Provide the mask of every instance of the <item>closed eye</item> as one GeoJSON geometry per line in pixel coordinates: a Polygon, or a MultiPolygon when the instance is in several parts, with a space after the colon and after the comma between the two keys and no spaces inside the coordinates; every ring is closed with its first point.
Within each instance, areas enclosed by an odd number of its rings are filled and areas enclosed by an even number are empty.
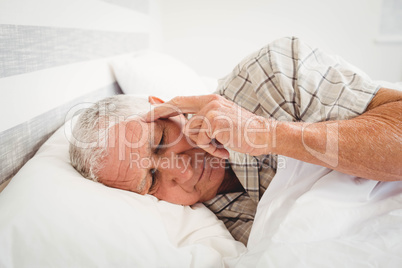
{"type": "Polygon", "coordinates": [[[155,147],[154,152],[154,154],[157,154],[161,152],[159,151],[163,148],[165,137],[164,129],[163,129],[161,137],[159,144],[155,147]]]}
{"type": "Polygon", "coordinates": [[[158,173],[157,169],[151,169],[150,171],[151,175],[151,179],[152,179],[151,185],[148,191],[149,194],[153,192],[154,191],[157,184],[157,171],[158,173]]]}
{"type": "MultiPolygon", "coordinates": [[[[152,193],[155,189],[157,184],[157,178],[158,172],[157,168],[154,168],[150,170],[152,182],[151,181],[151,185],[148,191],[148,193],[152,193]]],[[[164,147],[165,137],[165,130],[163,127],[161,138],[159,143],[155,148],[153,153],[156,155],[161,153],[161,151],[164,147]]]]}

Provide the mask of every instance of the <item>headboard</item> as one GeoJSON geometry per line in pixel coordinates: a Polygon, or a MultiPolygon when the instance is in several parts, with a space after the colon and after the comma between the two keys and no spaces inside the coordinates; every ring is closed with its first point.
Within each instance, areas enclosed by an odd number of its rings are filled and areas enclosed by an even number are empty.
{"type": "Polygon", "coordinates": [[[66,115],[73,106],[82,102],[94,102],[104,97],[122,93],[109,67],[110,60],[119,56],[149,47],[149,29],[148,0],[87,0],[83,1],[77,0],[64,1],[60,0],[2,0],[0,4],[0,107],[1,111],[0,128],[0,184],[8,180],[31,158],[46,139],[65,122],[66,115]]]}

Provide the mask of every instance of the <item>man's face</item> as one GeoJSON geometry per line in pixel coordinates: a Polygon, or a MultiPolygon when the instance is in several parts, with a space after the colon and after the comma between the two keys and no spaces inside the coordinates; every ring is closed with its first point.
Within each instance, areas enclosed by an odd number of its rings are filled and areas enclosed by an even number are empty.
{"type": "Polygon", "coordinates": [[[187,205],[203,202],[215,197],[224,178],[225,168],[225,160],[210,155],[190,142],[182,133],[185,121],[183,116],[176,116],[171,118],[148,123],[139,118],[118,124],[110,129],[108,153],[104,160],[104,168],[100,171],[99,180],[108,186],[131,191],[141,194],[151,194],[159,199],[176,204],[187,205]]]}

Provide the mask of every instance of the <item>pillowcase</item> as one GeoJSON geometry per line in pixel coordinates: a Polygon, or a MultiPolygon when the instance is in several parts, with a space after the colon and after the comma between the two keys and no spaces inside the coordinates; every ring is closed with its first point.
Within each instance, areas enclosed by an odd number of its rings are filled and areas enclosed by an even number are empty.
{"type": "Polygon", "coordinates": [[[192,69],[180,61],[166,54],[146,50],[132,55],[116,59],[111,62],[111,66],[118,83],[125,94],[131,94],[152,95],[160,98],[166,101],[176,96],[185,96],[211,94],[212,91],[208,89],[201,77],[192,69]]]}
{"type": "Polygon", "coordinates": [[[0,267],[114,267],[214,267],[223,266],[226,261],[237,257],[245,251],[244,245],[234,240],[221,221],[201,203],[191,207],[176,205],[161,201],[150,195],[143,196],[134,193],[112,188],[85,179],[70,165],[68,149],[69,144],[64,130],[71,130],[70,122],[54,134],[40,149],[37,153],[17,174],[0,195],[0,267]]]}

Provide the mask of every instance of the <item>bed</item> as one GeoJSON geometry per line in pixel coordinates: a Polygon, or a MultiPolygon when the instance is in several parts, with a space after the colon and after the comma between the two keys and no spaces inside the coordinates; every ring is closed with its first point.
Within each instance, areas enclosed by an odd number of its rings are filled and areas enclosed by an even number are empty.
{"type": "MultiPolygon", "coordinates": [[[[81,109],[104,97],[117,94],[154,95],[167,99],[177,95],[208,94],[214,90],[217,82],[212,78],[200,76],[182,62],[167,55],[149,50],[149,29],[128,29],[124,32],[107,28],[103,24],[87,29],[68,28],[63,25],[48,27],[41,25],[19,25],[2,23],[0,27],[4,36],[0,77],[1,98],[0,163],[0,267],[401,267],[402,261],[402,183],[369,181],[289,158],[281,157],[283,164],[261,200],[247,247],[232,238],[222,222],[202,204],[191,206],[180,206],[161,201],[152,196],[141,196],[134,193],[111,188],[82,178],[70,164],[68,152],[69,139],[74,121],[81,109]]],[[[103,10],[113,10],[116,18],[134,19],[136,23],[147,22],[147,1],[135,1],[136,5],[122,6],[123,1],[87,1],[103,10]]],[[[15,4],[9,1],[7,8],[13,8],[15,4]]]]}

